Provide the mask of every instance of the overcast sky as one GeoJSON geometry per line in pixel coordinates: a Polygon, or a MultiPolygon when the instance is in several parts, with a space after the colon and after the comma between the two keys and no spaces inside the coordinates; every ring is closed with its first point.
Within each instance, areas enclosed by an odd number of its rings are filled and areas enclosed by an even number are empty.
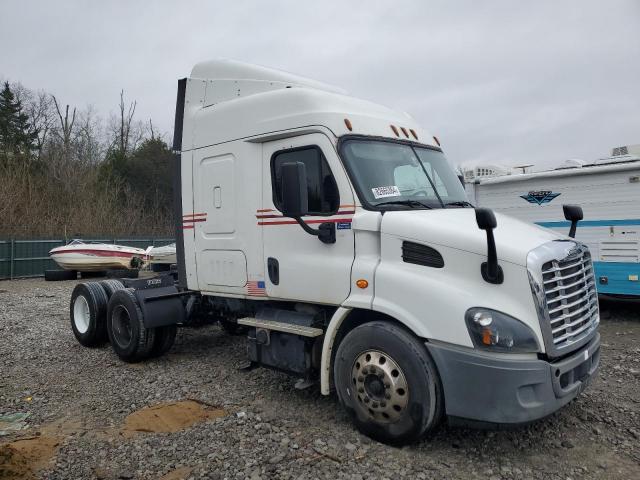
{"type": "Polygon", "coordinates": [[[268,1],[57,1],[1,0],[0,5],[0,77],[55,94],[61,102],[83,107],[90,103],[105,119],[116,108],[120,89],[138,102],[137,117],[142,120],[150,118],[171,138],[177,79],[188,75],[194,63],[207,59],[223,57],[271,66],[341,86],[354,95],[407,111],[440,139],[449,158],[455,163],[556,164],[568,158],[594,159],[606,156],[612,147],[640,142],[640,0],[512,1],[268,1]]]}

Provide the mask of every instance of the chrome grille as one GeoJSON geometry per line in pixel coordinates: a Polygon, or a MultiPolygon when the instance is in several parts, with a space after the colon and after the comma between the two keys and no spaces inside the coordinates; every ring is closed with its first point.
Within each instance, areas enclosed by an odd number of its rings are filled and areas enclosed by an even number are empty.
{"type": "Polygon", "coordinates": [[[599,323],[598,303],[593,266],[590,253],[586,246],[573,242],[553,242],[531,252],[528,260],[528,264],[534,297],[537,299],[542,328],[549,354],[560,354],[582,345],[599,323]]]}

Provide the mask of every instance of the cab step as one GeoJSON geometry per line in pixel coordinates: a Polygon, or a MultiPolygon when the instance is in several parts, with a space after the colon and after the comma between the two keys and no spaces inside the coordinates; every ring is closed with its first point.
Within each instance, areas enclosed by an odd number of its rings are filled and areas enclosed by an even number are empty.
{"type": "Polygon", "coordinates": [[[272,320],[264,320],[247,317],[236,320],[238,324],[267,330],[283,332],[312,338],[321,336],[325,333],[322,329],[318,328],[274,321],[272,320]]]}

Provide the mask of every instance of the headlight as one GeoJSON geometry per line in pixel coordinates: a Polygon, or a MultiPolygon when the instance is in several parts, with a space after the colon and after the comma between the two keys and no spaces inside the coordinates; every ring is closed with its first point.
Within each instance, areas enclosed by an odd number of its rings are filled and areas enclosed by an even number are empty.
{"type": "Polygon", "coordinates": [[[466,312],[465,319],[474,347],[499,352],[524,353],[534,353],[540,351],[534,332],[527,326],[517,319],[500,312],[483,308],[471,308],[466,312]]]}

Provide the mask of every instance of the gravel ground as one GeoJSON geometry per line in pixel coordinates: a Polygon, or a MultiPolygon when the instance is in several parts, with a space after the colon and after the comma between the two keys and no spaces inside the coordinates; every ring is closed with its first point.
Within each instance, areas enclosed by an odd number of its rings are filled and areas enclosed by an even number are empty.
{"type": "MultiPolygon", "coordinates": [[[[602,358],[599,376],[578,399],[554,415],[529,427],[506,431],[484,431],[442,427],[431,438],[413,446],[397,449],[374,442],[356,432],[333,396],[324,398],[317,388],[295,391],[291,377],[269,370],[238,371],[246,358],[243,338],[229,336],[217,327],[180,330],[175,347],[165,357],[137,365],[119,361],[109,348],[87,349],[75,342],[68,320],[68,301],[75,282],[46,283],[42,280],[0,281],[0,413],[30,412],[27,429],[0,438],[0,475],[57,479],[81,478],[130,479],[229,478],[306,478],[517,479],[640,478],[640,304],[602,301],[602,358]],[[165,419],[168,432],[155,432],[150,419],[149,432],[131,432],[124,427],[145,407],[189,399],[194,401],[171,405],[174,423],[165,419]],[[189,411],[179,412],[186,403],[189,411]]],[[[151,419],[163,420],[152,412],[151,419]]]]}

